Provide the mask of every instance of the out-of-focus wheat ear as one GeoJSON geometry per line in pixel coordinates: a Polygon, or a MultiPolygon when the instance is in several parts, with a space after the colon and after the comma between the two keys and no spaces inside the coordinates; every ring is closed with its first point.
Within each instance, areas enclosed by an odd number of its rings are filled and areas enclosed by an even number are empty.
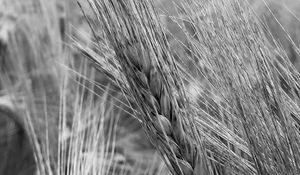
{"type": "MultiPolygon", "coordinates": [[[[23,119],[15,112],[8,106],[2,105],[0,103],[0,127],[1,125],[0,132],[0,174],[22,174],[26,175],[33,174],[36,169],[36,163],[33,149],[29,139],[29,136],[25,128],[23,119]],[[18,159],[15,158],[18,157],[18,159]]],[[[0,101],[2,101],[1,96],[0,101]]]]}

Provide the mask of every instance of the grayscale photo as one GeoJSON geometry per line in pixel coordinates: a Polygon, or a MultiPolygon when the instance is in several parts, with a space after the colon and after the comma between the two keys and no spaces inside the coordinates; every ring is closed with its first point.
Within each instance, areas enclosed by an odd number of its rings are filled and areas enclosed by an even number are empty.
{"type": "Polygon", "coordinates": [[[0,0],[0,175],[300,175],[300,0],[0,0]]]}

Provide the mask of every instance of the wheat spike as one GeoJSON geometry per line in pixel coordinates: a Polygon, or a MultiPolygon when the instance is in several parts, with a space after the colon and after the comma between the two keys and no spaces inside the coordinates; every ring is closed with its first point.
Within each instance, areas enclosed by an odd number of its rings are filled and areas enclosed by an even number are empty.
{"type": "Polygon", "coordinates": [[[161,29],[155,13],[151,4],[149,1],[115,1],[92,1],[92,5],[104,23],[103,27],[116,54],[129,86],[129,90],[140,110],[145,128],[149,136],[153,143],[166,160],[173,172],[177,174],[193,174],[200,159],[200,147],[193,135],[191,129],[185,127],[187,122],[192,119],[187,112],[188,108],[185,96],[183,92],[178,73],[170,53],[166,39],[161,29]]]}
{"type": "MultiPolygon", "coordinates": [[[[275,55],[268,46],[259,24],[245,4],[232,0],[214,1],[211,7],[219,9],[215,13],[216,17],[201,17],[201,9],[210,14],[211,10],[205,11],[205,6],[197,1],[183,1],[186,3],[181,10],[189,18],[186,23],[190,23],[193,37],[188,35],[191,53],[195,58],[195,63],[213,90],[208,94],[216,93],[216,97],[209,97],[213,105],[201,103],[208,99],[200,99],[200,104],[197,106],[187,100],[181,79],[189,80],[183,70],[174,60],[164,33],[159,23],[151,2],[146,0],[139,1],[129,0],[106,0],[102,1],[90,0],[91,6],[97,14],[100,24],[115,54],[115,59],[119,66],[117,71],[124,75],[126,85],[122,87],[128,96],[132,97],[139,108],[136,114],[142,116],[144,127],[150,138],[174,174],[228,174],[225,172],[231,171],[235,174],[272,174],[276,172],[283,173],[291,168],[290,172],[297,172],[298,148],[297,141],[290,142],[291,138],[296,139],[297,131],[293,127],[289,127],[293,122],[284,122],[298,117],[294,115],[290,116],[293,112],[282,103],[284,98],[285,103],[292,101],[283,95],[279,86],[279,78],[273,65],[275,55]],[[225,117],[219,112],[218,97],[226,106],[225,117]],[[276,151],[274,145],[281,145],[280,149],[276,151]],[[198,110],[201,105],[208,109],[198,110]],[[228,118],[229,124],[224,122],[228,118]],[[242,152],[236,154],[236,150],[242,152]]],[[[284,73],[288,73],[288,69],[282,69],[284,73]]]]}

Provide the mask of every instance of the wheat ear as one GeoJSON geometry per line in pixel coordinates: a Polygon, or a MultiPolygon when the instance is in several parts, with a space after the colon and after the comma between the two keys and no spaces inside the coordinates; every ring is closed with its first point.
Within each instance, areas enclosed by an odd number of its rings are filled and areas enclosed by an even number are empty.
{"type": "Polygon", "coordinates": [[[130,0],[126,1],[112,0],[97,1],[90,1],[101,22],[106,35],[116,54],[117,59],[125,76],[129,86],[128,90],[136,102],[142,117],[144,127],[151,140],[163,157],[173,173],[174,174],[194,174],[201,163],[199,163],[201,150],[199,145],[196,141],[198,137],[195,132],[191,129],[193,125],[191,121],[192,119],[188,112],[188,103],[185,97],[182,84],[180,79],[165,36],[161,28],[151,2],[147,1],[134,1],[130,0]]]}

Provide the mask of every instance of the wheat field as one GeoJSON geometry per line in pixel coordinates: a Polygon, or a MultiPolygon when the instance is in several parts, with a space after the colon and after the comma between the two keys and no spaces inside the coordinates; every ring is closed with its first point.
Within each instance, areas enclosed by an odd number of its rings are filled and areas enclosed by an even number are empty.
{"type": "Polygon", "coordinates": [[[300,2],[295,0],[96,0],[0,0],[0,175],[163,175],[300,175],[300,75],[300,2]]]}

